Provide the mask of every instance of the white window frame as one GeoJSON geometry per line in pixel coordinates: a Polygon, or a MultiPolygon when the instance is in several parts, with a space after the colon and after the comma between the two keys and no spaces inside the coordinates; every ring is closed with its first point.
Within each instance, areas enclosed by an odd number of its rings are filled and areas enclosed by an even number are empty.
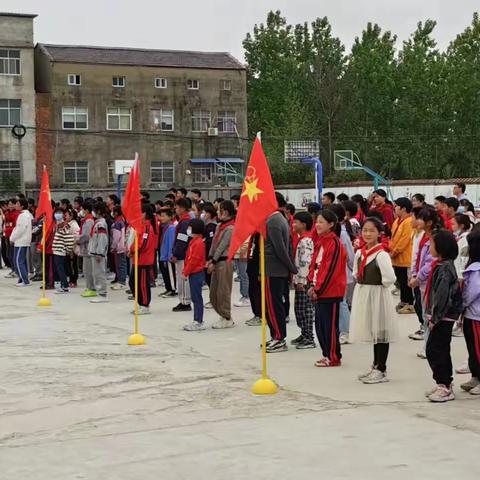
{"type": "Polygon", "coordinates": [[[0,184],[4,182],[4,177],[13,177],[17,179],[20,184],[21,177],[21,170],[20,161],[10,160],[0,160],[0,184]]]}
{"type": "Polygon", "coordinates": [[[126,84],[126,76],[117,75],[112,77],[112,87],[117,88],[125,88],[126,84]],[[117,84],[115,84],[115,80],[117,80],[117,84]],[[122,82],[119,81],[122,80],[122,82]],[[119,84],[122,83],[124,84],[119,84]]]}
{"type": "Polygon", "coordinates": [[[192,182],[194,185],[199,184],[208,184],[212,183],[214,175],[214,166],[211,164],[206,164],[204,165],[196,165],[192,167],[192,182]]]}
{"type": "Polygon", "coordinates": [[[152,160],[150,166],[150,180],[151,184],[171,185],[175,183],[175,164],[173,161],[157,160],[152,160]],[[162,179],[161,181],[153,179],[153,171],[155,170],[161,172],[162,179]],[[171,173],[172,179],[165,180],[164,177],[166,172],[171,173]]]}
{"type": "MultiPolygon", "coordinates": [[[[111,161],[107,161],[107,184],[112,185],[118,184],[117,183],[115,172],[115,160],[111,161]]],[[[121,183],[123,186],[127,184],[128,183],[129,175],[127,174],[123,174],[121,183]]]]}
{"type": "Polygon", "coordinates": [[[211,112],[207,111],[194,111],[192,114],[192,123],[191,125],[192,129],[192,133],[206,133],[211,125],[211,112]],[[201,126],[201,130],[195,129],[195,121],[199,121],[202,122],[200,126],[201,126]],[[207,122],[205,128],[203,128],[203,122],[205,121],[207,122]]]}
{"type": "Polygon", "coordinates": [[[0,74],[2,76],[21,76],[21,50],[13,49],[6,49],[0,48],[1,51],[7,51],[7,57],[0,57],[0,62],[3,62],[5,69],[4,67],[5,72],[0,74]],[[11,73],[10,67],[12,60],[17,67],[18,65],[18,73],[11,73]],[[18,52],[19,57],[10,57],[10,52],[18,52]]]}
{"type": "Polygon", "coordinates": [[[64,183],[67,184],[80,184],[84,185],[89,183],[89,162],[87,161],[82,161],[75,160],[71,161],[65,161],[63,164],[63,175],[64,183]],[[83,169],[86,167],[82,166],[78,167],[77,163],[79,163],[79,162],[83,163],[87,163],[86,164],[87,179],[86,182],[79,182],[78,179],[78,170],[79,168],[83,169]],[[71,181],[67,181],[66,176],[66,169],[70,170],[74,169],[75,173],[75,177],[76,181],[72,182],[71,181]],[[68,166],[66,164],[74,164],[76,165],[68,166]]]}
{"type": "Polygon", "coordinates": [[[218,132],[224,134],[229,134],[236,133],[236,112],[232,111],[218,111],[217,114],[217,124],[218,132]],[[231,129],[227,128],[231,125],[231,129]]]}
{"type": "Polygon", "coordinates": [[[157,129],[157,124],[154,123],[152,126],[152,130],[155,131],[170,132],[174,132],[175,128],[175,120],[174,109],[152,108],[151,111],[152,114],[150,119],[154,120],[154,116],[153,112],[159,112],[159,124],[157,129]],[[171,118],[171,122],[172,128],[170,129],[164,129],[162,125],[163,125],[163,118],[171,118]]]}
{"type": "Polygon", "coordinates": [[[106,114],[106,129],[112,131],[131,131],[132,129],[132,109],[131,109],[127,107],[107,107],[106,114]],[[119,128],[109,128],[109,117],[118,117],[118,122],[119,128]],[[124,128],[120,128],[120,123],[121,125],[120,118],[122,117],[126,117],[128,116],[129,118],[129,127],[131,127],[126,129],[124,128]],[[129,110],[129,114],[122,114],[120,113],[120,109],[127,109],[129,110]],[[118,113],[109,113],[109,110],[114,110],[112,109],[116,109],[118,113]]]}
{"type": "Polygon", "coordinates": [[[62,107],[62,129],[65,130],[88,130],[88,108],[86,107],[79,107],[73,106],[75,107],[62,107]],[[67,115],[73,115],[74,117],[74,124],[75,126],[71,128],[69,127],[65,127],[65,122],[64,117],[67,115]],[[77,115],[86,115],[86,127],[77,127],[77,115]],[[73,113],[68,113],[64,111],[67,109],[73,109],[73,113]],[[86,111],[84,113],[78,112],[77,113],[77,109],[86,111]]]}
{"type": "Polygon", "coordinates": [[[155,88],[160,89],[164,89],[168,88],[168,80],[169,79],[165,78],[158,77],[154,79],[154,84],[155,88]]]}
{"type": "Polygon", "coordinates": [[[67,82],[69,86],[80,86],[81,84],[81,74],[68,74],[67,77],[67,82]],[[76,82],[77,78],[79,81],[79,83],[76,82]],[[73,81],[70,80],[73,78],[73,81]]]}
{"type": "Polygon", "coordinates": [[[200,86],[200,81],[197,79],[188,79],[187,82],[187,89],[190,90],[199,90],[200,86]]]}
{"type": "Polygon", "coordinates": [[[231,91],[232,89],[232,81],[229,79],[221,79],[220,82],[220,89],[223,91],[231,91]],[[229,88],[226,88],[227,87],[229,88]]]}
{"type": "Polygon", "coordinates": [[[0,128],[7,128],[12,127],[16,124],[11,121],[11,111],[14,110],[18,110],[19,112],[19,119],[18,124],[22,124],[22,103],[21,99],[6,99],[0,98],[0,100],[7,101],[7,107],[4,107],[0,106],[0,110],[5,110],[9,113],[7,113],[8,119],[8,124],[2,125],[4,124],[0,124],[0,128]],[[18,107],[11,107],[10,104],[11,101],[16,101],[20,102],[20,106],[18,107]]]}

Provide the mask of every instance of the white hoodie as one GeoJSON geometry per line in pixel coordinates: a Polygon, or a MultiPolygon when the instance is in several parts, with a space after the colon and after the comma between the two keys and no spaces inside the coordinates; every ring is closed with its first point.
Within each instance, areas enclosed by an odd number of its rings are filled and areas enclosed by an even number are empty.
{"type": "Polygon", "coordinates": [[[10,237],[10,242],[12,242],[15,247],[30,247],[32,236],[32,225],[33,217],[28,210],[23,210],[17,219],[16,224],[14,228],[10,237]]]}

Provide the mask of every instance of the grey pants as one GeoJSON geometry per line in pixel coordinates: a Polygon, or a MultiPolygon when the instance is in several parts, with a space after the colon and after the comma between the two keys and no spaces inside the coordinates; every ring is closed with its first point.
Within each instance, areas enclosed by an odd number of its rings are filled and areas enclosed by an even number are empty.
{"type": "Polygon", "coordinates": [[[86,288],[89,290],[95,290],[95,285],[93,271],[92,257],[88,256],[84,256],[86,257],[83,257],[83,270],[84,276],[86,283],[86,288]]]}
{"type": "Polygon", "coordinates": [[[189,281],[184,279],[183,276],[184,260],[178,260],[175,266],[177,288],[179,303],[186,305],[190,305],[191,303],[190,289],[189,285],[189,281]]]}
{"type": "Polygon", "coordinates": [[[215,269],[212,275],[210,289],[210,301],[217,314],[223,318],[229,320],[231,319],[231,297],[233,277],[233,263],[228,261],[220,261],[215,265],[215,269]]]}
{"type": "Polygon", "coordinates": [[[30,248],[31,262],[30,267],[31,273],[33,273],[37,275],[41,275],[42,273],[42,256],[41,252],[38,251],[36,247],[36,243],[32,243],[30,248]]]}
{"type": "Polygon", "coordinates": [[[91,261],[93,277],[94,285],[96,291],[98,295],[106,297],[107,293],[107,289],[106,266],[106,257],[92,256],[91,261]]]}

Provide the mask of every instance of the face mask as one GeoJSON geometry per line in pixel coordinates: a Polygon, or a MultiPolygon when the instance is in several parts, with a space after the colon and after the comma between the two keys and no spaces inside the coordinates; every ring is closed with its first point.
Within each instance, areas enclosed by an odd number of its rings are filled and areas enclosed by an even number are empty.
{"type": "Polygon", "coordinates": [[[461,213],[463,214],[465,210],[465,207],[462,205],[458,207],[457,212],[457,213],[461,213]]]}
{"type": "Polygon", "coordinates": [[[191,236],[192,234],[192,230],[191,228],[187,228],[187,232],[186,232],[188,236],[191,236]]]}
{"type": "Polygon", "coordinates": [[[78,215],[82,218],[86,216],[86,214],[84,210],[81,210],[78,215]]]}
{"type": "Polygon", "coordinates": [[[62,221],[63,219],[63,214],[61,213],[55,213],[54,216],[55,220],[58,222],[62,221]]]}
{"type": "Polygon", "coordinates": [[[204,212],[200,214],[200,218],[201,220],[205,220],[206,215],[204,212]]]}
{"type": "Polygon", "coordinates": [[[92,212],[93,217],[96,218],[97,218],[97,213],[96,212],[92,212]]]}

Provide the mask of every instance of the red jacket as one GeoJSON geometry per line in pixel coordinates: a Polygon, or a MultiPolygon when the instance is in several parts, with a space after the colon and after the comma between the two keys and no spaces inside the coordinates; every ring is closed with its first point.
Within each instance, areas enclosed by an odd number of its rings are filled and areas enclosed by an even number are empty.
{"type": "Polygon", "coordinates": [[[12,210],[10,210],[5,211],[4,235],[7,239],[9,239],[14,228],[16,224],[17,219],[21,212],[16,210],[10,211],[12,210]]]}
{"type": "Polygon", "coordinates": [[[183,272],[182,272],[184,277],[187,277],[193,274],[201,272],[205,269],[206,261],[206,256],[204,240],[201,236],[192,239],[189,244],[187,249],[183,272]]]}
{"type": "Polygon", "coordinates": [[[345,294],[347,282],[346,271],[346,260],[347,256],[343,244],[333,231],[329,233],[318,237],[318,242],[316,243],[312,262],[310,268],[309,280],[313,283],[313,287],[319,301],[325,300],[336,301],[342,300],[345,294]]]}
{"type": "Polygon", "coordinates": [[[381,213],[382,215],[383,221],[388,227],[388,229],[390,232],[394,221],[394,210],[393,206],[387,203],[385,203],[381,206],[376,206],[372,205],[371,211],[375,211],[381,213]]]}
{"type": "MultiPolygon", "coordinates": [[[[153,266],[155,262],[155,254],[157,249],[158,241],[158,234],[154,230],[150,222],[151,221],[146,221],[144,232],[138,235],[138,266],[153,266]]],[[[130,250],[132,253],[132,260],[134,263],[134,242],[130,248],[130,250]]]]}

